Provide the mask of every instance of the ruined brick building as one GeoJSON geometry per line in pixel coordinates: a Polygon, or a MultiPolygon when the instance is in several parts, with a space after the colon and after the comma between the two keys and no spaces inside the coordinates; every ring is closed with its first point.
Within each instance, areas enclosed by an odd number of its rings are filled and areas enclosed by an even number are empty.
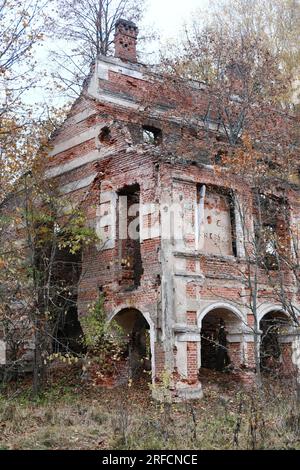
{"type": "MultiPolygon", "coordinates": [[[[216,368],[215,345],[216,331],[225,326],[228,351],[228,361],[241,380],[246,379],[254,369],[253,317],[246,304],[242,306],[246,286],[238,280],[237,271],[243,264],[243,245],[238,211],[227,187],[208,162],[200,157],[190,158],[177,154],[172,146],[186,130],[176,122],[164,126],[165,105],[162,99],[152,114],[141,113],[139,101],[148,88],[147,67],[136,61],[137,28],[133,23],[121,20],[116,24],[115,57],[100,57],[94,67],[68,117],[53,139],[47,176],[57,180],[62,193],[69,196],[72,203],[85,200],[86,215],[91,226],[95,227],[101,242],[83,251],[82,268],[78,292],[78,319],[87,313],[88,306],[102,294],[105,298],[105,308],[108,320],[114,319],[122,325],[127,333],[139,338],[140,344],[145,345],[146,335],[150,337],[152,381],[157,382],[165,369],[170,373],[171,381],[170,386],[174,397],[202,397],[202,389],[199,368],[216,368]],[[174,236],[174,230],[179,229],[184,216],[188,227],[183,236],[174,236]],[[169,217],[170,207],[175,204],[179,209],[177,216],[169,217]],[[201,221],[197,216],[199,211],[193,208],[203,208],[201,221]],[[131,236],[128,229],[131,225],[136,236],[131,236]],[[165,151],[167,142],[170,150],[165,151]]],[[[291,324],[279,338],[281,359],[286,367],[297,367],[299,344],[297,330],[291,324]]],[[[286,316],[278,301],[270,299],[261,303],[259,310],[259,319],[262,332],[266,319],[279,320],[286,316]]],[[[292,202],[294,220],[300,217],[299,199],[295,196],[292,202]]],[[[244,186],[232,180],[232,185],[243,195],[244,186]]]]}

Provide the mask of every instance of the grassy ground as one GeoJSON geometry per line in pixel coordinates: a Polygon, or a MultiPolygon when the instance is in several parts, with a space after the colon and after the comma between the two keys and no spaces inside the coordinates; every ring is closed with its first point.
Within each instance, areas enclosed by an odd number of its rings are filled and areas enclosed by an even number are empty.
{"type": "Polygon", "coordinates": [[[8,389],[2,391],[0,402],[0,449],[300,449],[300,413],[295,401],[292,385],[288,383],[282,384],[268,382],[264,389],[264,396],[248,392],[232,384],[229,377],[212,373],[205,381],[204,388],[205,396],[203,400],[179,404],[158,403],[153,401],[146,380],[131,386],[108,390],[81,385],[77,372],[72,369],[67,369],[60,376],[52,378],[44,392],[39,397],[32,399],[29,381],[12,384],[8,389]]]}

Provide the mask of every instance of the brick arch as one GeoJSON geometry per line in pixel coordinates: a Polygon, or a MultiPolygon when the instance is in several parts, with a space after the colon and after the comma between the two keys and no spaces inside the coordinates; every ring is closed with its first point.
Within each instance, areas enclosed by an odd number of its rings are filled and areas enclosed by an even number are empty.
{"type": "Polygon", "coordinates": [[[155,378],[155,352],[156,332],[153,320],[151,318],[149,312],[144,312],[139,308],[135,306],[123,304],[113,310],[108,316],[108,322],[110,322],[123,312],[130,310],[134,311],[141,315],[148,324],[149,325],[150,337],[151,360],[152,382],[155,378]]]}
{"type": "Polygon", "coordinates": [[[277,304],[271,305],[273,304],[267,304],[269,305],[261,306],[258,310],[258,322],[260,323],[263,318],[268,314],[273,312],[275,313],[276,312],[279,314],[285,315],[287,318],[288,319],[292,322],[292,321],[282,307],[282,305],[277,304]]]}
{"type": "Polygon", "coordinates": [[[141,308],[138,307],[140,306],[135,306],[124,304],[122,304],[114,309],[108,316],[108,322],[111,322],[114,318],[114,317],[120,313],[124,310],[126,310],[130,309],[135,310],[141,314],[145,319],[149,325],[151,331],[152,328],[154,334],[155,332],[154,323],[150,316],[149,312],[143,312],[141,308]]]}
{"type": "Polygon", "coordinates": [[[244,362],[244,341],[243,336],[245,321],[241,312],[236,307],[229,303],[223,302],[216,302],[209,305],[202,310],[198,316],[198,324],[201,338],[200,349],[201,367],[212,369],[222,370],[227,366],[233,367],[238,370],[244,362]],[[226,354],[225,351],[222,360],[222,346],[218,346],[226,343],[226,354]],[[224,343],[218,343],[221,339],[220,333],[223,337],[224,343]],[[223,336],[222,329],[224,327],[226,334],[223,336]],[[223,326],[219,327],[223,321],[223,326]],[[222,368],[219,364],[223,364],[222,368]]]}
{"type": "Polygon", "coordinates": [[[199,312],[197,316],[197,323],[199,328],[201,328],[202,322],[205,316],[209,313],[214,310],[220,309],[227,310],[236,316],[242,323],[246,325],[246,322],[244,317],[240,310],[238,309],[233,305],[227,302],[213,302],[215,303],[210,304],[201,310],[199,312]]]}
{"type": "Polygon", "coordinates": [[[295,341],[294,333],[296,330],[293,320],[284,310],[281,305],[273,305],[269,304],[259,311],[259,315],[260,343],[260,361],[262,369],[265,373],[270,373],[277,377],[282,376],[292,376],[295,371],[293,358],[295,341]]]}

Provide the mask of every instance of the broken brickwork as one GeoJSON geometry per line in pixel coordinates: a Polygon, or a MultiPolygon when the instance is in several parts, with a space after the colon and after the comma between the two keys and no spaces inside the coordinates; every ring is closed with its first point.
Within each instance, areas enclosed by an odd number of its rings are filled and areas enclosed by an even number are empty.
{"type": "MultiPolygon", "coordinates": [[[[96,229],[100,242],[84,250],[82,261],[82,272],[78,292],[78,309],[79,319],[86,314],[89,305],[104,294],[107,320],[127,318],[128,333],[135,331],[136,311],[145,320],[150,339],[152,382],[158,384],[164,372],[170,374],[170,388],[175,398],[201,397],[202,390],[198,372],[203,364],[208,367],[213,363],[220,320],[225,324],[227,347],[231,368],[243,374],[246,382],[255,368],[252,326],[253,318],[249,311],[240,274],[244,254],[238,215],[229,190],[234,188],[242,198],[247,196],[247,190],[242,182],[235,179],[225,185],[221,176],[215,173],[204,154],[192,153],[194,134],[176,121],[163,119],[167,103],[162,95],[158,100],[156,113],[148,114],[141,111],[141,98],[148,93],[152,83],[147,78],[147,67],[137,62],[136,53],[137,27],[121,19],[116,26],[116,57],[100,57],[94,65],[91,75],[80,97],[73,106],[68,117],[53,139],[46,176],[57,180],[63,194],[68,194],[73,203],[84,201],[85,212],[90,225],[96,229]],[[191,147],[186,149],[186,155],[176,153],[176,147],[184,135],[189,135],[191,147]],[[131,224],[136,237],[129,236],[128,229],[131,224]],[[181,237],[183,218],[187,228],[181,237]],[[169,214],[171,206],[175,206],[175,215],[169,214]],[[197,216],[199,209],[203,212],[200,220],[197,216]]],[[[298,356],[291,351],[297,348],[298,335],[289,329],[282,340],[284,345],[282,357],[290,368],[297,366],[298,356]]],[[[276,301],[271,298],[262,304],[259,313],[261,319],[268,314],[282,310],[276,301]]],[[[292,202],[295,220],[300,216],[299,199],[292,202]]],[[[204,92],[200,91],[200,99],[205,99],[204,92]]]]}

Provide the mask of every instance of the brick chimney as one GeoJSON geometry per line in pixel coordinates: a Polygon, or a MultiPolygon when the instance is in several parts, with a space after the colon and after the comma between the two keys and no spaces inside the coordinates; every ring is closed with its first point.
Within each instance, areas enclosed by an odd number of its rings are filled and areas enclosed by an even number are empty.
{"type": "Polygon", "coordinates": [[[138,33],[138,29],[136,25],[131,21],[123,19],[119,19],[115,25],[115,57],[127,61],[135,63],[137,62],[137,56],[136,49],[138,33]]]}

